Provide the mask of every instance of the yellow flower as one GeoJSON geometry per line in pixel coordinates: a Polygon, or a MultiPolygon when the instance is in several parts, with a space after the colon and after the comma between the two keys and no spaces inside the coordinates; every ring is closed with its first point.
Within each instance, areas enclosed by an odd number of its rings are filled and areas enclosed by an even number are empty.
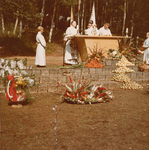
{"type": "Polygon", "coordinates": [[[21,80],[22,78],[22,76],[21,76],[17,79],[21,80]]]}

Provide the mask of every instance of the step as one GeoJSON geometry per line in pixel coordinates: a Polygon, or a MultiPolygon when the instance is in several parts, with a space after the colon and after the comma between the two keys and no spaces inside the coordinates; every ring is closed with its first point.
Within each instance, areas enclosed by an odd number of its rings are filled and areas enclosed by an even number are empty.
{"type": "Polygon", "coordinates": [[[122,87],[122,82],[110,81],[97,81],[99,82],[95,82],[96,87],[97,86],[100,86],[102,83],[102,86],[108,89],[113,89],[120,88],[121,85],[122,87]]]}

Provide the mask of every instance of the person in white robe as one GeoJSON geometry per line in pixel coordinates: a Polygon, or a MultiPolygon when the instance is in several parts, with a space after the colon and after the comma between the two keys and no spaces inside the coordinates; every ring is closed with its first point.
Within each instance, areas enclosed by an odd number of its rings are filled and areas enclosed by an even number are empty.
{"type": "Polygon", "coordinates": [[[91,22],[90,24],[89,22],[86,30],[85,31],[86,36],[87,35],[91,35],[92,30],[93,30],[91,22]]]}
{"type": "Polygon", "coordinates": [[[110,24],[109,23],[105,23],[104,26],[99,29],[99,36],[112,36],[111,32],[109,28],[110,24]]]}
{"type": "Polygon", "coordinates": [[[144,51],[144,55],[143,60],[144,64],[145,64],[149,65],[149,32],[147,32],[146,35],[147,39],[145,40],[143,45],[144,51]]]}
{"type": "Polygon", "coordinates": [[[76,26],[76,21],[72,21],[71,24],[71,26],[67,28],[66,33],[66,35],[64,39],[66,43],[65,50],[65,59],[64,57],[65,64],[76,64],[79,62],[77,61],[78,59],[77,51],[72,48],[71,45],[71,39],[73,39],[73,35],[76,35],[77,33],[77,29],[75,28],[76,26]]]}
{"type": "Polygon", "coordinates": [[[40,67],[41,66],[42,67],[46,66],[46,58],[45,54],[46,42],[43,35],[42,34],[44,30],[44,28],[40,26],[38,28],[38,32],[36,36],[36,40],[38,45],[37,44],[36,54],[35,65],[36,65],[40,67]]]}
{"type": "Polygon", "coordinates": [[[88,24],[86,31],[85,29],[85,34],[88,35],[92,35],[90,36],[95,35],[99,35],[99,30],[98,32],[97,25],[92,23],[94,22],[91,20],[90,20],[88,24]]]}

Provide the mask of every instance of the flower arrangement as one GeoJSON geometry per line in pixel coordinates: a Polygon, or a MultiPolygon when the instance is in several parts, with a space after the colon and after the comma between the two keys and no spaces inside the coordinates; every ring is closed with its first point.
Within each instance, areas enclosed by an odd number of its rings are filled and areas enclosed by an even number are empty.
{"type": "Polygon", "coordinates": [[[139,48],[138,53],[139,54],[144,54],[144,50],[143,46],[144,42],[142,42],[142,46],[139,48]]]}
{"type": "Polygon", "coordinates": [[[149,65],[144,64],[140,64],[139,66],[139,70],[143,72],[149,72],[149,65]]]}
{"type": "Polygon", "coordinates": [[[89,51],[92,53],[87,57],[89,57],[87,61],[87,64],[84,66],[91,68],[101,68],[105,66],[100,63],[105,59],[105,58],[103,54],[102,49],[98,49],[97,45],[96,48],[95,46],[92,50],[89,46],[89,51]]]}
{"type": "Polygon", "coordinates": [[[123,55],[124,56],[130,61],[132,61],[132,59],[136,58],[136,53],[137,53],[136,49],[132,40],[130,42],[124,39],[124,40],[121,41],[121,43],[119,43],[119,52],[121,53],[121,57],[123,55]]]}
{"type": "Polygon", "coordinates": [[[109,49],[108,52],[108,57],[110,58],[114,58],[112,59],[116,58],[114,59],[119,59],[123,56],[122,55],[118,50],[113,49],[109,49]]]}
{"type": "MultiPolygon", "coordinates": [[[[95,103],[106,102],[113,98],[111,91],[106,91],[106,89],[104,87],[100,86],[98,87],[92,84],[91,85],[92,79],[93,78],[87,79],[83,81],[79,80],[78,82],[73,81],[73,80],[70,75],[69,77],[70,81],[70,85],[62,85],[66,87],[66,90],[64,90],[62,95],[61,97],[61,101],[63,102],[67,102],[77,104],[88,104],[95,103]]],[[[59,86],[63,84],[58,83],[59,85],[59,86]]]]}
{"type": "Polygon", "coordinates": [[[6,99],[10,101],[11,102],[16,102],[25,101],[25,100],[30,98],[31,96],[30,97],[29,87],[31,87],[35,85],[35,83],[34,76],[29,76],[27,72],[24,70],[22,69],[29,69],[33,68],[25,65],[27,65],[27,59],[22,60],[15,58],[14,60],[10,60],[0,59],[0,77],[1,77],[3,81],[3,85],[8,88],[7,89],[6,99]]]}

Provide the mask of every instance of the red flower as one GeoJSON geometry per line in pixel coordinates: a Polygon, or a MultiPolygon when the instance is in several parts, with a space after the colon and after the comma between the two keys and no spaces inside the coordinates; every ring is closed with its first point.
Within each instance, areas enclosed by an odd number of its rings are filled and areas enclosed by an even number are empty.
{"type": "Polygon", "coordinates": [[[102,93],[101,95],[100,93],[100,97],[106,96],[107,94],[106,93],[102,93]]]}
{"type": "Polygon", "coordinates": [[[73,81],[70,75],[69,77],[71,84],[73,81]]]}
{"type": "Polygon", "coordinates": [[[103,87],[98,87],[99,90],[107,90],[103,87]]]}
{"type": "Polygon", "coordinates": [[[143,50],[143,47],[141,47],[140,50],[143,50]]]}

